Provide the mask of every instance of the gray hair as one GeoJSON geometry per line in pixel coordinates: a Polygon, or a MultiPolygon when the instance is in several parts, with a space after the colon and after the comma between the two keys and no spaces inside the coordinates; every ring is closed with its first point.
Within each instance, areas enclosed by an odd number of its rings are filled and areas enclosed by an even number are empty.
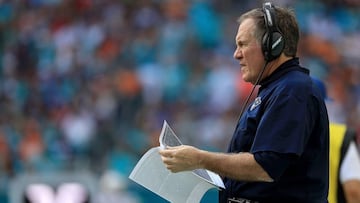
{"type": "MultiPolygon", "coordinates": [[[[275,20],[277,27],[282,34],[284,38],[285,42],[285,46],[283,51],[286,56],[295,57],[297,52],[297,48],[300,35],[298,24],[296,20],[294,11],[292,9],[277,7],[275,7],[275,20]]],[[[253,34],[257,41],[262,45],[262,39],[266,31],[265,21],[264,16],[264,11],[260,8],[256,8],[245,13],[238,18],[237,22],[240,24],[246,19],[253,19],[256,26],[253,34]]]]}

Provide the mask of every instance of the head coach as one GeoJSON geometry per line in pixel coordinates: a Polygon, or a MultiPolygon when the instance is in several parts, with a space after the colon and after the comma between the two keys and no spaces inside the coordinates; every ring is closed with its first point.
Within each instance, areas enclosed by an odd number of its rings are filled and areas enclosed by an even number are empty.
{"type": "Polygon", "coordinates": [[[186,145],[168,148],[160,151],[162,159],[167,168],[173,172],[203,168],[213,171],[223,177],[226,188],[219,193],[219,202],[223,203],[236,202],[246,202],[303,203],[327,203],[328,189],[329,151],[329,122],[326,108],[323,98],[309,75],[309,69],[301,67],[297,53],[297,47],[300,33],[294,13],[291,9],[274,6],[270,3],[264,3],[262,7],[251,10],[240,16],[238,20],[239,25],[235,39],[236,47],[233,57],[239,61],[243,80],[259,87],[257,97],[248,105],[244,104],[232,138],[229,144],[227,153],[219,153],[202,150],[192,146],[186,145]]]}

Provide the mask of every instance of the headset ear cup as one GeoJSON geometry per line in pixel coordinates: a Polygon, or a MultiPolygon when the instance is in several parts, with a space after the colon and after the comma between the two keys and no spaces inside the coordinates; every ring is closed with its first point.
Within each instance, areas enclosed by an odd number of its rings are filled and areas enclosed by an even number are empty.
{"type": "Polygon", "coordinates": [[[270,43],[268,47],[270,51],[269,50],[269,55],[271,55],[271,58],[274,59],[280,56],[283,51],[285,44],[284,39],[281,33],[279,32],[273,32],[272,35],[272,42],[270,43]]]}
{"type": "Polygon", "coordinates": [[[262,39],[262,49],[264,56],[265,60],[268,61],[269,59],[270,56],[271,58],[269,51],[270,50],[269,47],[269,37],[267,32],[265,32],[262,39]]]}
{"type": "Polygon", "coordinates": [[[271,61],[275,59],[280,56],[283,51],[285,45],[284,38],[283,38],[281,33],[279,32],[275,32],[271,33],[272,35],[271,44],[270,41],[270,37],[268,32],[266,32],[263,37],[262,42],[262,50],[266,61],[271,61]]]}

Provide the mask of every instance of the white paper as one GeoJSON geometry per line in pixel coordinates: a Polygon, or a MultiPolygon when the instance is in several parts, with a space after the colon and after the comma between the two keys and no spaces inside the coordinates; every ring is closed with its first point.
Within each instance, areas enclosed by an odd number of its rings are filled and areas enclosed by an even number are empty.
{"type": "Polygon", "coordinates": [[[164,149],[168,146],[177,146],[182,145],[182,144],[179,138],[175,135],[174,131],[173,131],[165,120],[164,120],[161,132],[159,138],[160,147],[163,149],[164,149]]]}
{"type": "Polygon", "coordinates": [[[158,152],[160,148],[164,148],[168,146],[177,146],[182,144],[178,137],[175,134],[165,120],[159,137],[160,147],[156,147],[152,148],[145,153],[138,162],[130,174],[129,178],[165,199],[173,203],[193,203],[200,202],[204,194],[211,188],[224,189],[225,187],[219,175],[210,171],[203,169],[197,169],[193,171],[188,171],[173,173],[166,168],[162,161],[159,153],[158,152]]]}

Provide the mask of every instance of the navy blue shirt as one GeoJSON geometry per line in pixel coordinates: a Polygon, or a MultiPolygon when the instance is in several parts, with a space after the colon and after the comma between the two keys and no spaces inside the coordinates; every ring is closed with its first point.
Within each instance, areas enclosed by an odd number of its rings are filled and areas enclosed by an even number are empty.
{"type": "MultiPolygon", "coordinates": [[[[272,178],[275,182],[245,182],[224,178],[226,189],[220,192],[219,201],[225,203],[227,198],[238,197],[264,202],[291,202],[322,203],[327,202],[328,188],[328,178],[329,122],[326,107],[320,93],[312,82],[308,69],[300,67],[298,57],[287,61],[261,82],[257,97],[244,113],[238,123],[228,149],[229,153],[249,152],[254,154],[255,159],[272,178]]],[[[242,170],[240,167],[233,170],[242,170]]]]}

